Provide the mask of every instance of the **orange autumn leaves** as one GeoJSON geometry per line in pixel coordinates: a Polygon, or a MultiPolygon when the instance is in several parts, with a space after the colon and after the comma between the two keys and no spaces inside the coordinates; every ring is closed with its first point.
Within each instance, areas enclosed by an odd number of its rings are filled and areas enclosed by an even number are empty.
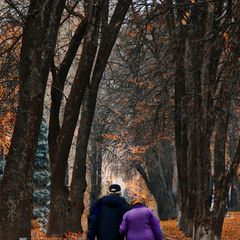
{"type": "Polygon", "coordinates": [[[10,146],[12,133],[13,132],[13,128],[15,120],[15,114],[12,112],[4,112],[0,117],[0,146],[1,146],[3,150],[3,154],[6,155],[10,146]]]}
{"type": "Polygon", "coordinates": [[[31,225],[32,223],[31,239],[34,240],[82,240],[81,235],[80,233],[73,233],[69,232],[65,233],[63,237],[47,237],[45,232],[41,229],[37,221],[36,220],[32,220],[31,225]]]}
{"type": "Polygon", "coordinates": [[[186,240],[190,238],[186,238],[180,230],[179,231],[177,227],[176,227],[177,225],[176,220],[168,220],[170,221],[165,221],[161,222],[161,227],[163,231],[164,235],[164,239],[175,240],[175,239],[180,240],[186,240]]]}
{"type": "MultiPolygon", "coordinates": [[[[240,239],[240,212],[232,212],[227,214],[227,216],[224,221],[223,229],[222,234],[222,240],[236,240],[240,239]]],[[[186,238],[181,231],[178,230],[176,220],[171,220],[169,221],[165,221],[161,222],[161,226],[163,230],[165,238],[166,239],[173,239],[184,240],[188,240],[191,238],[186,238]]]]}
{"type": "Polygon", "coordinates": [[[240,212],[230,212],[232,213],[228,213],[228,217],[226,218],[225,218],[223,227],[222,236],[222,240],[228,240],[233,239],[237,240],[240,239],[240,212]]]}
{"type": "Polygon", "coordinates": [[[7,155],[10,145],[15,122],[16,114],[17,103],[18,85],[18,77],[17,68],[18,60],[20,52],[21,40],[22,29],[20,26],[16,26],[9,21],[1,22],[1,29],[0,42],[1,46],[0,69],[1,80],[0,93],[0,103],[1,107],[0,120],[0,148],[3,154],[3,155],[7,155]]]}
{"type": "Polygon", "coordinates": [[[80,234],[70,233],[65,234],[63,237],[47,237],[45,233],[39,229],[36,229],[32,230],[31,236],[32,240],[82,240],[86,238],[81,238],[80,234]]]}

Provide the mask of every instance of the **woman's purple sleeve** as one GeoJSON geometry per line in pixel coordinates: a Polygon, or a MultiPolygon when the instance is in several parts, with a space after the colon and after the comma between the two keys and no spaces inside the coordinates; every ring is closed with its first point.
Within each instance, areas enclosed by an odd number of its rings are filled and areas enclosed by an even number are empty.
{"type": "Polygon", "coordinates": [[[150,219],[150,224],[154,234],[156,240],[163,240],[163,236],[160,226],[160,222],[159,220],[151,210],[150,209],[151,214],[150,219]]]}
{"type": "Polygon", "coordinates": [[[125,236],[127,233],[127,218],[126,214],[124,214],[122,222],[120,226],[120,230],[119,228],[120,234],[125,236]]]}

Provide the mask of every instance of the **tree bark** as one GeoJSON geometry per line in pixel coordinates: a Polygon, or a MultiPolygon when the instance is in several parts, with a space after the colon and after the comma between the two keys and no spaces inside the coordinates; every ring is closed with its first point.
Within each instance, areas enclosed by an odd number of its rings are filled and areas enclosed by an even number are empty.
{"type": "Polygon", "coordinates": [[[88,84],[95,55],[97,48],[97,42],[95,34],[97,30],[95,29],[92,36],[86,38],[78,68],[71,91],[67,101],[65,109],[63,122],[62,127],[59,133],[58,140],[55,146],[54,154],[51,162],[53,171],[51,178],[51,198],[49,218],[48,229],[48,235],[61,235],[65,232],[67,227],[66,223],[68,199],[68,190],[65,182],[67,165],[69,152],[71,147],[72,140],[76,125],[78,119],[80,108],[87,85],[88,84]]]}
{"type": "Polygon", "coordinates": [[[23,38],[20,59],[19,101],[17,117],[11,145],[6,161],[6,165],[0,191],[0,239],[13,240],[17,240],[22,237],[30,238],[32,210],[32,182],[35,156],[42,115],[44,94],[49,71],[50,62],[53,56],[60,21],[65,1],[31,1],[23,33],[23,38]]]}
{"type": "MultiPolygon", "coordinates": [[[[51,90],[51,102],[50,113],[49,130],[48,139],[49,145],[49,149],[50,161],[53,157],[54,149],[60,129],[59,113],[63,96],[63,91],[68,72],[74,59],[78,49],[80,45],[86,31],[87,25],[87,16],[81,22],[77,28],[69,44],[68,50],[62,62],[59,67],[59,71],[55,67],[53,62],[52,65],[52,76],[53,80],[51,90]]],[[[54,165],[53,161],[51,165],[54,165]]]]}
{"type": "Polygon", "coordinates": [[[93,123],[92,130],[91,138],[90,139],[90,143],[89,162],[90,175],[91,181],[90,186],[91,184],[90,197],[90,208],[98,200],[101,192],[102,184],[101,185],[102,180],[101,176],[102,168],[102,148],[103,140],[102,135],[101,137],[103,127],[101,127],[101,125],[96,119],[93,123]]]}
{"type": "Polygon", "coordinates": [[[173,157],[174,153],[174,149],[170,142],[162,141],[157,144],[156,149],[153,149],[153,154],[151,158],[149,158],[147,166],[149,178],[151,182],[153,193],[156,196],[156,199],[158,207],[158,212],[161,219],[164,220],[176,218],[176,199],[173,192],[172,188],[173,180],[174,159],[173,157]],[[161,186],[157,183],[158,179],[162,179],[161,186]],[[158,184],[160,188],[156,188],[158,184]],[[155,194],[153,189],[156,189],[155,194]]]}
{"type": "Polygon", "coordinates": [[[184,0],[180,0],[176,2],[181,6],[177,8],[177,13],[176,18],[172,8],[173,8],[172,1],[166,1],[170,6],[170,14],[166,18],[168,26],[169,33],[171,34],[171,43],[173,46],[173,54],[176,64],[174,84],[175,90],[175,107],[174,111],[175,121],[175,136],[176,158],[177,163],[178,183],[178,191],[177,204],[179,209],[178,214],[178,227],[188,236],[190,236],[192,231],[192,226],[191,221],[188,221],[190,208],[188,207],[189,201],[189,194],[188,187],[190,186],[189,179],[189,173],[192,172],[188,170],[192,167],[188,163],[189,158],[188,153],[189,144],[188,137],[189,130],[188,121],[188,111],[189,100],[187,100],[187,90],[186,90],[188,82],[186,78],[185,67],[186,63],[185,59],[186,55],[186,42],[187,30],[182,23],[182,20],[186,11],[185,2],[184,0]],[[174,24],[176,20],[177,24],[174,24]]]}
{"type": "Polygon", "coordinates": [[[136,166],[135,166],[137,170],[143,178],[149,190],[153,195],[156,201],[158,208],[158,213],[161,220],[171,219],[176,217],[176,200],[173,193],[172,189],[173,171],[173,155],[174,151],[170,143],[164,142],[160,142],[158,145],[152,148],[147,152],[145,157],[147,160],[145,168],[146,168],[146,172],[139,162],[136,166]]]}
{"type": "Polygon", "coordinates": [[[86,158],[88,142],[90,134],[93,116],[94,116],[98,87],[94,90],[90,90],[89,95],[87,94],[86,104],[84,105],[82,110],[77,142],[76,155],[74,164],[73,173],[70,190],[70,202],[68,210],[68,231],[75,232],[82,232],[81,220],[81,216],[84,210],[84,194],[87,185],[86,180],[86,158]]]}

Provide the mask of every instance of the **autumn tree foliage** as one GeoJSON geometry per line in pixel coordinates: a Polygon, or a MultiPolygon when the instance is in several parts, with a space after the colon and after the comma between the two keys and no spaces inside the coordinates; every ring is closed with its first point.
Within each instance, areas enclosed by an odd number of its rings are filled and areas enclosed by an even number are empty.
{"type": "MultiPolygon", "coordinates": [[[[19,75],[18,67],[20,47],[21,42],[22,30],[21,26],[22,20],[17,13],[15,16],[14,12],[11,7],[6,4],[2,3],[0,5],[0,26],[1,30],[0,41],[0,83],[0,103],[1,107],[0,114],[0,147],[1,161],[3,161],[4,157],[8,152],[15,122],[15,119],[17,108],[18,77],[19,75]]],[[[3,166],[3,162],[1,162],[3,166]]]]}

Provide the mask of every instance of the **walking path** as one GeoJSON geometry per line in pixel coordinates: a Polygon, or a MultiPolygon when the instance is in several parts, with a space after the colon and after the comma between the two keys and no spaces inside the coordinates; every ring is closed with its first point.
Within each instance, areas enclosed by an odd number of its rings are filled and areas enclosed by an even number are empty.
{"type": "MultiPolygon", "coordinates": [[[[236,240],[240,239],[240,212],[230,212],[232,213],[228,213],[227,217],[225,218],[223,230],[222,240],[236,240]]],[[[163,230],[164,234],[164,239],[167,240],[188,240],[189,238],[184,237],[184,235],[177,229],[176,224],[176,220],[171,220],[169,221],[165,221],[161,222],[161,226],[163,230]]],[[[43,232],[42,232],[37,228],[36,228],[32,230],[32,240],[82,240],[86,240],[86,238],[84,237],[80,238],[80,236],[75,234],[68,234],[68,236],[64,238],[47,238],[43,232]]]]}

